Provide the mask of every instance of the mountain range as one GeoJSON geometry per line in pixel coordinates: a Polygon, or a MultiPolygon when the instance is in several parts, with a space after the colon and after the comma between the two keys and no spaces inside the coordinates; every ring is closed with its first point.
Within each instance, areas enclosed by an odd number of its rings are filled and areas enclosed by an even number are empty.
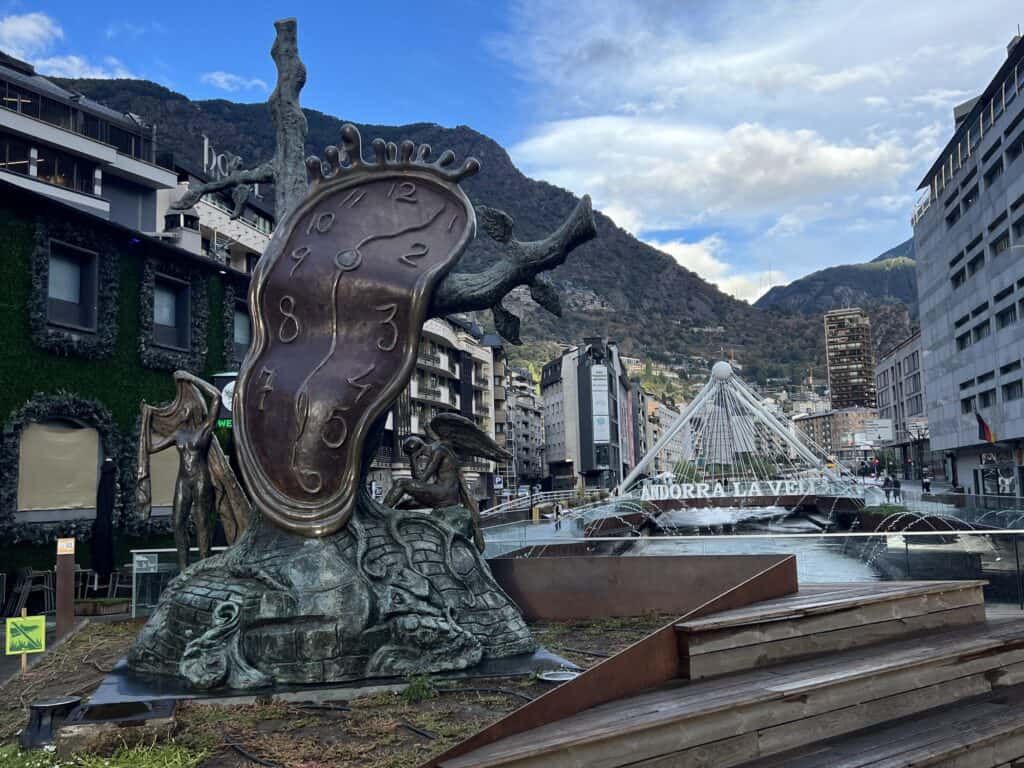
{"type": "Polygon", "coordinates": [[[917,294],[913,239],[909,239],[866,263],[834,266],[813,273],[784,286],[775,286],[756,301],[755,307],[766,308],[776,307],[803,314],[820,314],[836,307],[869,305],[877,303],[894,303],[906,305],[912,318],[917,318],[917,294]]]}
{"type": "MultiPolygon", "coordinates": [[[[704,362],[732,353],[743,362],[747,377],[803,376],[810,365],[821,370],[824,357],[821,310],[853,300],[881,306],[899,301],[916,304],[916,293],[908,288],[906,262],[913,264],[905,254],[864,265],[831,268],[770,292],[753,306],[730,296],[680,265],[670,256],[641,242],[597,211],[597,238],[574,251],[567,262],[549,275],[563,299],[563,318],[556,318],[533,304],[523,290],[508,297],[505,306],[522,317],[523,346],[510,351],[513,362],[540,363],[557,354],[561,345],[581,342],[584,337],[603,335],[617,341],[623,353],[679,365],[699,363],[698,377],[705,377],[704,362]],[[879,285],[875,269],[887,275],[884,291],[871,290],[879,285]]],[[[250,167],[273,156],[275,136],[266,104],[243,104],[222,100],[190,101],[186,96],[145,80],[60,80],[62,84],[120,111],[130,112],[157,126],[158,147],[201,167],[203,135],[219,150],[241,155],[250,167]]],[[[390,141],[410,140],[431,145],[436,154],[451,148],[459,159],[472,155],[481,161],[482,171],[462,183],[473,202],[503,209],[515,219],[514,236],[521,240],[540,238],[556,228],[578,200],[571,192],[521,174],[500,144],[466,126],[450,128],[421,123],[401,126],[359,125],[365,141],[378,136],[390,141]]],[[[308,109],[307,154],[322,154],[326,146],[338,143],[343,119],[308,109]]],[[[493,242],[481,233],[456,269],[476,272],[497,257],[493,242]]]]}

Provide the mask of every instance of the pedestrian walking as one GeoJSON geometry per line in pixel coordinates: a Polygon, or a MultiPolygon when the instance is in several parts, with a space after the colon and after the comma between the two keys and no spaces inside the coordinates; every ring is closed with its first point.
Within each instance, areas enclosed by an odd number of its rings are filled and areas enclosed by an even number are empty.
{"type": "Polygon", "coordinates": [[[898,478],[894,478],[892,486],[893,498],[895,502],[901,501],[901,483],[898,478]]]}
{"type": "Polygon", "coordinates": [[[922,489],[923,493],[931,493],[931,479],[930,474],[926,472],[922,477],[922,489]]]}
{"type": "Polygon", "coordinates": [[[886,503],[890,503],[893,487],[892,478],[887,476],[886,477],[882,485],[885,496],[886,503]]]}

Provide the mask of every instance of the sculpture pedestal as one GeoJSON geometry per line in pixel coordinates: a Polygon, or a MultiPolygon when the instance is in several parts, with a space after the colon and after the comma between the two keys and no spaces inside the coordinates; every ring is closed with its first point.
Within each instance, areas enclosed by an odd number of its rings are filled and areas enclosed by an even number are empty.
{"type": "Polygon", "coordinates": [[[317,539],[288,533],[257,517],[236,544],[219,555],[197,562],[168,585],[156,609],[130,651],[128,662],[134,671],[182,677],[197,688],[251,689],[277,684],[315,684],[467,669],[486,659],[532,652],[537,647],[518,608],[496,583],[485,560],[472,544],[470,512],[459,506],[428,512],[392,510],[363,494],[348,525],[335,535],[317,539]]]}

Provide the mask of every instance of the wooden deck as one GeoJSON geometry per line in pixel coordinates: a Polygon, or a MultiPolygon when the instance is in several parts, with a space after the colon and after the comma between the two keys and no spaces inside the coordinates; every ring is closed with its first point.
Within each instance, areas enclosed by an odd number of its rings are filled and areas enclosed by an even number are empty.
{"type": "Polygon", "coordinates": [[[1024,695],[1018,685],[1024,684],[1024,615],[986,620],[980,581],[805,585],[797,594],[688,621],[675,626],[689,662],[678,680],[642,694],[604,704],[441,763],[446,768],[501,766],[560,768],[643,768],[820,766],[925,765],[1004,766],[1024,755],[1024,695]]]}

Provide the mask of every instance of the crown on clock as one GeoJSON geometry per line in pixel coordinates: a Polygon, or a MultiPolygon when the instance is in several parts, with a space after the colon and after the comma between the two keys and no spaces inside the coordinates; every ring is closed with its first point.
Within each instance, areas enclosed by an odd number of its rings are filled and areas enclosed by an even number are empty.
{"type": "Polygon", "coordinates": [[[454,166],[455,154],[450,150],[444,151],[435,162],[428,162],[432,147],[426,144],[417,145],[409,139],[397,144],[378,138],[371,142],[374,155],[373,160],[366,160],[362,153],[362,138],[357,126],[347,123],[341,129],[341,146],[327,146],[324,159],[314,155],[306,158],[306,166],[315,182],[337,179],[355,171],[416,170],[425,171],[455,184],[480,170],[480,162],[472,157],[466,159],[461,166],[454,166]]]}

